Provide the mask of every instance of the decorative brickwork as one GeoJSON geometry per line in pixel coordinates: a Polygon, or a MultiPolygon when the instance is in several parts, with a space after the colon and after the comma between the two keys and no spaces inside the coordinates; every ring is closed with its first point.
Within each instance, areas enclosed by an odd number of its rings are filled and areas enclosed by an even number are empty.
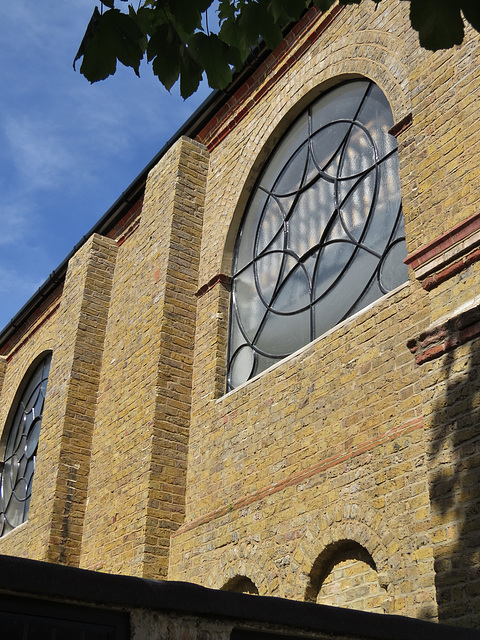
{"type": "Polygon", "coordinates": [[[480,336],[480,308],[476,306],[460,313],[443,324],[432,327],[422,333],[418,338],[408,341],[407,345],[410,350],[415,356],[415,360],[417,364],[422,364],[443,355],[448,352],[453,350],[471,340],[480,336]]]}

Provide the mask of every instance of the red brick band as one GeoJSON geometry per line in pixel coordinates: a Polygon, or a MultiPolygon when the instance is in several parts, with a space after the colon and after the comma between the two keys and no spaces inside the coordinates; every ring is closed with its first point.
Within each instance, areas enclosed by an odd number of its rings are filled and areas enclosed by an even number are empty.
{"type": "Polygon", "coordinates": [[[313,44],[330,25],[340,12],[344,9],[344,5],[337,5],[331,9],[311,32],[299,48],[294,49],[302,33],[308,29],[317,18],[319,11],[316,7],[311,8],[290,32],[285,39],[256,70],[248,81],[243,84],[228,101],[225,105],[199,134],[197,140],[205,144],[210,152],[247,116],[256,103],[261,101],[264,97],[291,68],[299,59],[303,57],[313,44]],[[267,77],[275,67],[276,71],[267,80],[267,77]]]}
{"type": "Polygon", "coordinates": [[[380,436],[371,439],[351,448],[346,452],[328,457],[319,463],[292,475],[282,481],[265,487],[249,495],[238,499],[193,521],[186,523],[173,533],[173,538],[199,526],[206,524],[231,512],[244,508],[248,505],[259,501],[269,495],[274,494],[292,486],[298,485],[330,468],[334,467],[348,460],[356,457],[381,445],[392,441],[399,437],[423,428],[423,418],[417,418],[409,422],[390,429],[380,436]]]}
{"type": "Polygon", "coordinates": [[[410,253],[404,261],[407,265],[415,270],[435,258],[454,245],[466,239],[475,232],[480,230],[480,213],[477,213],[458,224],[448,231],[416,250],[410,253]]]}

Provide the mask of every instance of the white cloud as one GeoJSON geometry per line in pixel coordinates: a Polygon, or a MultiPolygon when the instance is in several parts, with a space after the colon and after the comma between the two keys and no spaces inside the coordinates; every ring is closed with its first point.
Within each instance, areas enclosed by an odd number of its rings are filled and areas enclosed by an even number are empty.
{"type": "Polygon", "coordinates": [[[30,113],[17,116],[11,114],[4,119],[5,134],[11,149],[11,156],[19,173],[24,179],[24,184],[27,189],[58,187],[60,181],[66,178],[71,171],[75,161],[71,153],[67,148],[63,137],[54,131],[54,126],[52,122],[43,122],[30,113]]]}
{"type": "Polygon", "coordinates": [[[15,202],[4,201],[0,200],[0,247],[22,242],[22,240],[28,234],[32,221],[35,217],[30,203],[22,198],[22,199],[15,202]]]}
{"type": "Polygon", "coordinates": [[[13,294],[27,297],[31,295],[39,288],[42,283],[40,279],[35,279],[32,275],[24,277],[19,274],[14,270],[3,267],[0,266],[0,294],[3,295],[13,294]]]}

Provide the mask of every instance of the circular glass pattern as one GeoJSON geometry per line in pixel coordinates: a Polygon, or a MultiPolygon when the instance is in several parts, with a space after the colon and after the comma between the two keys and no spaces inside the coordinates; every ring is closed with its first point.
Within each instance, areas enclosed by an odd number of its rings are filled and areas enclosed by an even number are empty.
{"type": "Polygon", "coordinates": [[[51,357],[49,354],[38,365],[30,378],[18,404],[9,433],[5,449],[0,481],[0,537],[4,535],[22,523],[26,521],[30,502],[36,455],[38,445],[51,357]]]}
{"type": "Polygon", "coordinates": [[[393,125],[392,111],[384,95],[373,82],[359,79],[336,87],[319,98],[291,127],[269,159],[254,189],[239,231],[234,255],[227,382],[229,391],[303,346],[407,280],[407,268],[402,261],[406,255],[396,139],[387,132],[393,125]]]}

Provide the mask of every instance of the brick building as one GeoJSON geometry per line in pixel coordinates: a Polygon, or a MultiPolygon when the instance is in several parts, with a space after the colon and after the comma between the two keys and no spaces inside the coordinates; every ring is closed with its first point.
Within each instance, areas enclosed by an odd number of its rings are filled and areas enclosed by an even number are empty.
{"type": "Polygon", "coordinates": [[[432,54],[419,48],[417,34],[410,29],[407,3],[385,0],[375,11],[372,3],[307,12],[272,54],[259,49],[226,93],[213,93],[0,334],[0,450],[1,460],[0,553],[138,577],[183,580],[206,586],[412,616],[469,626],[480,625],[480,441],[477,431],[480,395],[477,367],[480,356],[480,218],[478,198],[480,132],[477,121],[480,86],[478,35],[469,28],[462,46],[432,54]]]}

